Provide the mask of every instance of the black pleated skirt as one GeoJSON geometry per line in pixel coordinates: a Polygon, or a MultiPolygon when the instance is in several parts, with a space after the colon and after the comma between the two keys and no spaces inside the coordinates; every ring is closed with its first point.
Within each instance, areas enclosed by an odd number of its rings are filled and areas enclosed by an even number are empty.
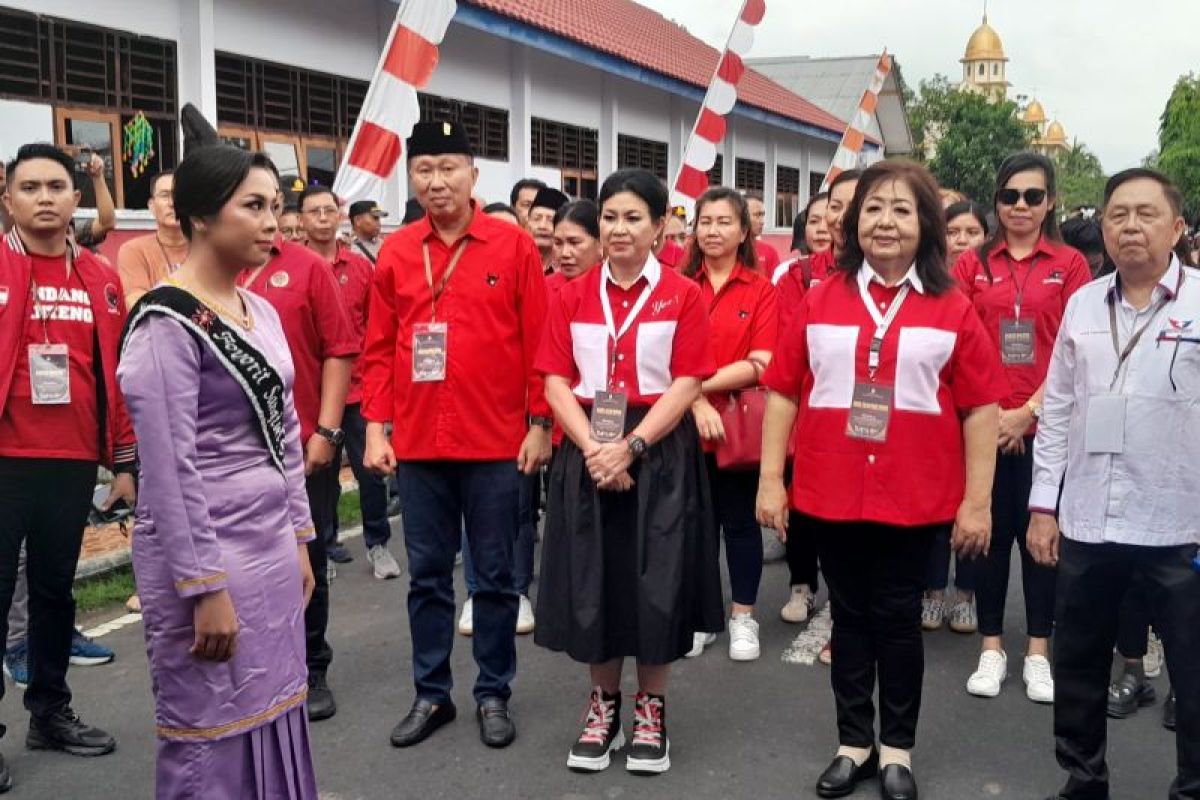
{"type": "MultiPolygon", "coordinates": [[[[583,454],[569,438],[564,440],[551,469],[536,614],[535,643],[565,653],[581,663],[598,664],[620,657],[634,657],[646,664],[669,664],[691,649],[694,632],[720,632],[725,626],[719,564],[719,543],[703,454],[691,414],[629,469],[636,486],[626,492],[598,491],[588,472],[583,454]]],[[[644,408],[629,408],[627,424],[631,430],[647,412],[644,408]]]]}

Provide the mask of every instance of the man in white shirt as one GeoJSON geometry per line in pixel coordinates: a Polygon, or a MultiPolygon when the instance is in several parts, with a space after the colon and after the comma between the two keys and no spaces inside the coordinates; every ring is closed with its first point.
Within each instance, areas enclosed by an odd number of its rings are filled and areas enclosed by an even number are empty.
{"type": "Polygon", "coordinates": [[[1178,772],[1169,794],[1171,800],[1200,799],[1200,524],[1196,508],[1200,488],[1200,271],[1182,265],[1175,251],[1186,228],[1179,191],[1161,173],[1134,168],[1115,175],[1106,186],[1102,223],[1106,249],[1116,264],[1116,272],[1085,285],[1069,301],[1052,358],[1035,448],[1028,549],[1040,563],[1057,566],[1055,738],[1058,762],[1070,775],[1057,800],[1107,800],[1109,793],[1106,748],[1106,696],[1120,604],[1135,577],[1145,582],[1156,627],[1162,637],[1176,696],[1178,772]]]}

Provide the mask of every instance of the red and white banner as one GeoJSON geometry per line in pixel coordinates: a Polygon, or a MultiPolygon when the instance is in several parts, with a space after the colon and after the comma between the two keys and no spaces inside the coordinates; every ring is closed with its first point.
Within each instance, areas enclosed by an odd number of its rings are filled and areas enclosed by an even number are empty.
{"type": "Polygon", "coordinates": [[[746,70],[743,60],[753,44],[755,27],[762,21],[766,11],[765,0],[744,0],[741,11],[733,27],[706,94],[697,120],[685,148],[680,170],[675,183],[675,192],[693,202],[709,187],[708,172],[715,164],[718,146],[726,134],[726,117],[737,102],[737,85],[746,70]]]}
{"type": "Polygon", "coordinates": [[[844,134],[820,189],[821,193],[827,191],[832,181],[844,171],[857,168],[858,158],[878,103],[878,96],[891,70],[892,62],[885,48],[876,67],[869,84],[860,101],[859,105],[844,134]]]}
{"type": "Polygon", "coordinates": [[[343,203],[372,199],[394,214],[398,213],[400,203],[399,182],[393,178],[396,167],[404,159],[403,146],[419,116],[417,90],[427,84],[438,64],[439,54],[438,48],[457,9],[455,0],[402,0],[357,120],[334,185],[333,189],[343,203]]]}

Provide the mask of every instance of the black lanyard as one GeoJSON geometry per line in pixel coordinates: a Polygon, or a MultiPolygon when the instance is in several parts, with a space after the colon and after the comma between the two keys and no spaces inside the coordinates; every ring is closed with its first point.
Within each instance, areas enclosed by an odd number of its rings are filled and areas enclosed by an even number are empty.
{"type": "Polygon", "coordinates": [[[1011,256],[1006,252],[1006,261],[1012,282],[1016,291],[1014,307],[1015,319],[1019,321],[1020,319],[1024,295],[1030,278],[1036,269],[1039,256],[1034,256],[1024,280],[1018,287],[1016,274],[1011,256]]]}

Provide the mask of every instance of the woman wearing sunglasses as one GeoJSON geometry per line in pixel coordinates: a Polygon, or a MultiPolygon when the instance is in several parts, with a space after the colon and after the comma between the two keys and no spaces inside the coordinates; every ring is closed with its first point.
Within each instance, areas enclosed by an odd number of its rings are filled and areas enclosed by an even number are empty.
{"type": "Polygon", "coordinates": [[[1022,673],[1028,699],[1042,703],[1054,702],[1054,682],[1048,657],[1054,610],[1056,574],[1052,568],[1037,564],[1028,552],[1025,536],[1029,521],[1028,503],[1032,477],[1032,442],[1042,409],[1043,385],[1066,304],[1072,294],[1091,279],[1085,257],[1061,242],[1056,216],[1055,171],[1051,161],[1038,153],[1022,152],[1007,157],[998,170],[995,196],[996,230],[977,250],[964,252],[952,269],[992,338],[1010,384],[1010,393],[1000,404],[998,455],[992,499],[993,530],[990,548],[976,574],[976,595],[982,650],[978,666],[967,682],[968,693],[982,697],[996,697],[1009,673],[1002,638],[1011,553],[1014,540],[1020,547],[1028,640],[1022,673]]]}

